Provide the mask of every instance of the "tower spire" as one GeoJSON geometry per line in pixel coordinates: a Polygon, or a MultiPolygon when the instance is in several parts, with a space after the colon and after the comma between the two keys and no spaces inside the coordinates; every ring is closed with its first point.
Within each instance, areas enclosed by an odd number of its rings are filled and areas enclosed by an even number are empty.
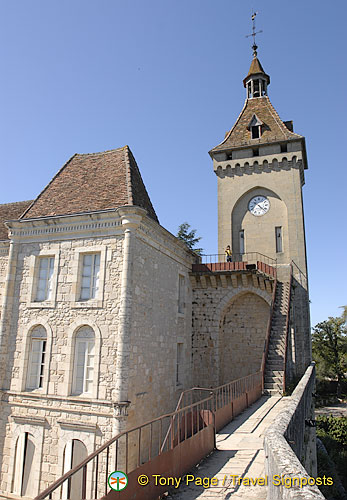
{"type": "Polygon", "coordinates": [[[260,30],[256,31],[255,19],[258,12],[252,11],[252,33],[245,36],[248,37],[253,37],[253,43],[252,47],[253,51],[253,59],[247,76],[243,81],[244,85],[247,89],[247,98],[252,98],[266,96],[267,94],[267,87],[270,82],[270,77],[265,73],[259,60],[257,56],[257,51],[258,47],[256,43],[256,35],[263,32],[260,30]]]}

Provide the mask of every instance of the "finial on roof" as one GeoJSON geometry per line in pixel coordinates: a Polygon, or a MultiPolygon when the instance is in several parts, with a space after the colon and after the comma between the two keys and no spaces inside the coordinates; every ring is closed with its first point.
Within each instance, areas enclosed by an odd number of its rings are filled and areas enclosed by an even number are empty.
{"type": "Polygon", "coordinates": [[[255,21],[256,15],[259,13],[257,12],[252,11],[251,20],[252,18],[252,33],[248,35],[246,35],[246,39],[247,38],[251,36],[253,37],[253,43],[252,47],[253,51],[253,56],[254,58],[257,57],[257,50],[258,46],[256,44],[255,40],[256,34],[261,33],[262,33],[262,30],[256,31],[255,21]]]}

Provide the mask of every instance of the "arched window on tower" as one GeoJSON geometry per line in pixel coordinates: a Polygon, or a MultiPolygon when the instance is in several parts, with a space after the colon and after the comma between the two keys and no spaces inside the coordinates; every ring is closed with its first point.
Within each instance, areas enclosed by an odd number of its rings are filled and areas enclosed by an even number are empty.
{"type": "Polygon", "coordinates": [[[26,388],[29,390],[39,389],[43,387],[44,370],[46,359],[47,334],[46,329],[42,325],[38,325],[31,330],[30,337],[30,346],[28,367],[27,374],[26,388]]]}
{"type": "Polygon", "coordinates": [[[78,395],[91,395],[92,393],[94,378],[94,367],[95,335],[93,329],[88,326],[82,326],[77,332],[75,338],[74,372],[72,390],[73,394],[78,395]]]}

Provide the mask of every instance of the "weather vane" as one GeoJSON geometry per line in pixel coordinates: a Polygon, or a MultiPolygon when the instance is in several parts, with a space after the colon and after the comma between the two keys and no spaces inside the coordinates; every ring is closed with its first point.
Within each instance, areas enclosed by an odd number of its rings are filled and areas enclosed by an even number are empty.
{"type": "Polygon", "coordinates": [[[258,46],[256,44],[255,40],[256,34],[261,33],[262,33],[262,30],[256,31],[255,21],[256,15],[259,13],[257,12],[252,11],[251,20],[252,18],[252,33],[245,36],[247,38],[251,36],[253,37],[253,43],[252,47],[253,51],[253,56],[256,57],[257,55],[257,50],[258,46]]]}

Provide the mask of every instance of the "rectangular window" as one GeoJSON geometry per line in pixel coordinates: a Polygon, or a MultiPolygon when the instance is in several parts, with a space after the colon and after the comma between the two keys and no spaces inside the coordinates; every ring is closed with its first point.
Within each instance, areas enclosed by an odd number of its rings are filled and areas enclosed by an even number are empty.
{"type": "Polygon", "coordinates": [[[81,283],[80,300],[86,300],[93,299],[96,297],[99,286],[100,259],[100,253],[95,254],[87,254],[83,255],[82,269],[81,278],[81,283]]]}
{"type": "Polygon", "coordinates": [[[52,293],[52,288],[54,264],[54,257],[41,257],[39,258],[37,282],[36,297],[35,301],[39,302],[51,299],[52,293]]]}
{"type": "Polygon", "coordinates": [[[27,389],[35,389],[43,387],[43,382],[44,368],[46,349],[46,340],[32,338],[31,343],[31,348],[29,362],[29,367],[27,385],[27,389]]]}
{"type": "Polygon", "coordinates": [[[239,244],[240,254],[244,254],[245,252],[245,247],[244,234],[244,230],[240,230],[239,233],[239,244]]]}
{"type": "Polygon", "coordinates": [[[73,393],[76,394],[85,394],[83,393],[91,394],[93,385],[94,361],[94,340],[80,339],[76,339],[75,365],[75,369],[74,384],[73,393]]]}
{"type": "Polygon", "coordinates": [[[183,343],[177,343],[177,352],[176,371],[176,384],[180,386],[183,382],[183,343]]]}
{"type": "Polygon", "coordinates": [[[179,282],[178,301],[178,312],[180,313],[184,313],[185,305],[185,277],[181,275],[179,275],[179,282]]]}
{"type": "Polygon", "coordinates": [[[260,138],[260,125],[255,125],[257,126],[252,126],[251,129],[252,139],[255,139],[260,138]]]}
{"type": "Polygon", "coordinates": [[[276,246],[276,252],[278,253],[283,252],[282,237],[282,227],[277,227],[275,228],[276,246]]]}

